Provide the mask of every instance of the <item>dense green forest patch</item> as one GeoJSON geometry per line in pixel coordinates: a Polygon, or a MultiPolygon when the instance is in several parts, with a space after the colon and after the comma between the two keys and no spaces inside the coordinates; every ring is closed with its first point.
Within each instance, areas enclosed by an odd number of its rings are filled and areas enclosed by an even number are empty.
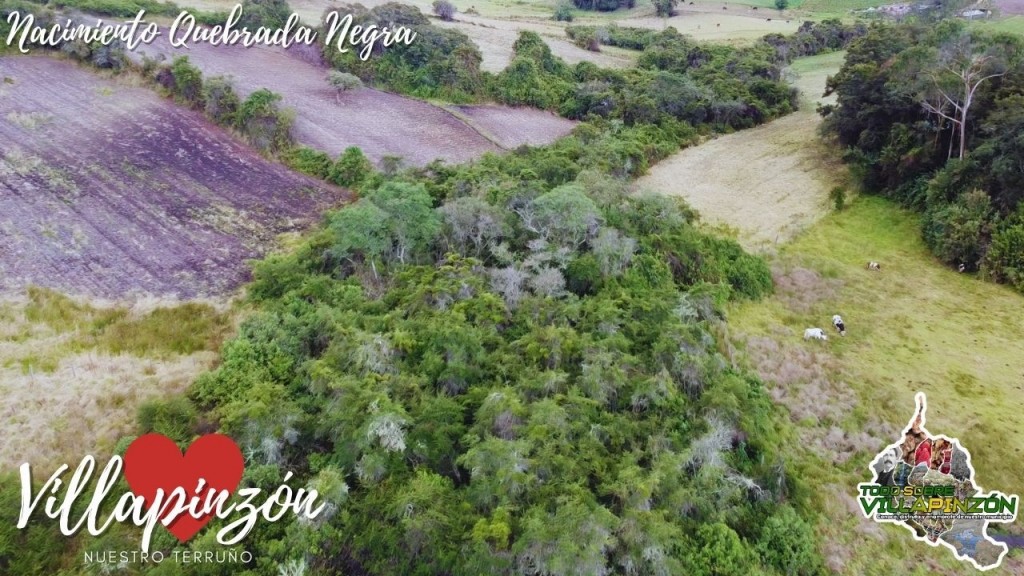
{"type": "Polygon", "coordinates": [[[935,25],[873,26],[868,35],[851,45],[845,65],[829,86],[838,96],[838,106],[826,108],[828,128],[847,150],[846,158],[859,174],[866,189],[894,199],[923,213],[922,231],[925,241],[939,259],[952,266],[1024,290],[1024,208],[1021,202],[1024,179],[1019,165],[1022,151],[1019,135],[1024,124],[1024,44],[1018,36],[968,27],[961,21],[945,20],[935,25]]]}

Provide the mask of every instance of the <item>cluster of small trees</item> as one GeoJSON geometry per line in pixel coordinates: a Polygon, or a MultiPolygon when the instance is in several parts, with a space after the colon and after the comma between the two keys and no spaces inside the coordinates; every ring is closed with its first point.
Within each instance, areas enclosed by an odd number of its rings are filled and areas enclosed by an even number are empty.
{"type": "Polygon", "coordinates": [[[279,152],[289,149],[293,144],[290,130],[293,118],[291,111],[283,110],[278,106],[281,96],[265,89],[257,90],[242,102],[235,92],[229,79],[222,77],[214,77],[204,81],[201,71],[189,62],[188,56],[179,56],[169,65],[159,65],[152,61],[145,62],[142,69],[152,74],[156,82],[181,104],[204,111],[209,118],[218,124],[237,130],[254,147],[264,152],[279,152]]]}
{"type": "MultiPolygon", "coordinates": [[[[524,172],[541,156],[570,154],[565,149],[499,156],[465,166],[409,170],[365,183],[359,201],[330,215],[324,228],[291,254],[275,256],[256,266],[249,295],[257,312],[242,326],[239,337],[226,345],[221,368],[201,378],[188,394],[195,406],[240,442],[251,458],[244,482],[260,485],[278,481],[281,469],[301,470],[310,486],[323,487],[332,513],[314,524],[259,523],[245,544],[262,561],[252,572],[265,575],[297,562],[290,552],[304,549],[302,561],[313,574],[357,566],[362,573],[593,574],[624,572],[710,575],[754,565],[768,574],[818,574],[822,568],[810,527],[783,501],[800,502],[777,459],[778,427],[770,400],[753,377],[734,372],[717,352],[714,335],[722,304],[729,298],[759,297],[772,289],[765,261],[745,254],[733,241],[711,238],[695,227],[693,212],[673,198],[631,195],[625,182],[598,168],[548,175],[548,181],[524,172]]],[[[177,426],[147,418],[154,429],[177,426]]]]}
{"type": "Polygon", "coordinates": [[[1020,80],[1024,65],[1024,43],[1017,37],[969,29],[960,21],[944,20],[937,23],[874,26],[863,40],[852,45],[844,68],[830,81],[830,89],[838,94],[839,106],[826,109],[828,127],[849,150],[846,158],[855,165],[868,190],[877,191],[923,211],[923,233],[925,241],[942,261],[1024,290],[1024,258],[1020,249],[1024,238],[1023,180],[1019,168],[1024,152],[1017,135],[1024,126],[1024,84],[1020,80]]]}

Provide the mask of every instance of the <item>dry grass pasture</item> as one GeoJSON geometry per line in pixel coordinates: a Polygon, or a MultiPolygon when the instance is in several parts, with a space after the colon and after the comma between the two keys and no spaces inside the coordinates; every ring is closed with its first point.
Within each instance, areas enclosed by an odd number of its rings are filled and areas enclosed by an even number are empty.
{"type": "Polygon", "coordinates": [[[197,113],[177,107],[147,89],[124,85],[67,62],[44,57],[0,57],[0,76],[8,79],[0,96],[0,292],[38,285],[94,297],[119,298],[141,293],[184,298],[230,292],[248,278],[247,259],[258,257],[274,246],[280,233],[303,229],[325,209],[348,198],[347,192],[293,173],[266,160],[197,113]]]}
{"type": "Polygon", "coordinates": [[[656,165],[635,185],[638,189],[683,196],[702,216],[707,224],[733,230],[744,247],[755,250],[764,250],[792,238],[812,224],[828,210],[828,189],[843,183],[844,170],[836,159],[823,162],[826,146],[819,142],[817,133],[821,120],[813,109],[824,89],[826,77],[840,68],[844,52],[798,59],[789,72],[792,81],[803,93],[803,105],[799,111],[756,128],[722,136],[682,151],[656,165]]]}
{"type": "MultiPolygon", "coordinates": [[[[870,480],[869,463],[881,447],[895,440],[913,412],[916,391],[927,393],[929,432],[957,437],[969,451],[981,487],[1024,496],[1024,482],[1019,467],[1024,449],[1024,417],[1019,408],[1024,389],[1024,298],[1010,289],[950,270],[936,261],[920,239],[919,217],[876,197],[859,196],[848,209],[831,213],[773,258],[777,293],[766,301],[735,306],[728,314],[732,340],[744,362],[759,373],[777,402],[789,412],[802,441],[790,449],[801,480],[819,489],[815,507],[823,511],[819,523],[831,567],[841,574],[896,574],[927,567],[929,574],[963,574],[970,569],[944,548],[930,548],[913,542],[904,528],[877,525],[863,518],[855,502],[856,483],[870,480]],[[828,342],[805,342],[801,335],[807,326],[829,329],[828,342]],[[840,338],[829,325],[832,314],[842,314],[848,331],[840,338]],[[866,271],[867,260],[882,262],[882,272],[866,271]]],[[[1024,556],[1017,550],[992,574],[1024,574],[1024,556]]],[[[1024,528],[1019,520],[1009,531],[1022,535],[1024,528]]]]}
{"type": "Polygon", "coordinates": [[[140,299],[130,305],[72,299],[46,289],[32,288],[27,291],[0,296],[0,433],[6,440],[0,447],[0,470],[11,471],[24,462],[30,462],[35,470],[47,471],[62,463],[73,464],[86,454],[109,454],[118,438],[135,431],[136,414],[143,401],[181,394],[197,375],[213,367],[221,341],[233,330],[236,315],[224,299],[184,304],[157,298],[140,299]]]}

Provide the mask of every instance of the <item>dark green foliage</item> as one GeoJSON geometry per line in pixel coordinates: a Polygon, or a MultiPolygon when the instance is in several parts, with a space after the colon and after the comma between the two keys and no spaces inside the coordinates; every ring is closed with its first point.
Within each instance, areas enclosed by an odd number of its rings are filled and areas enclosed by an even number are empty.
{"type": "Polygon", "coordinates": [[[555,8],[554,13],[552,18],[557,21],[568,22],[572,22],[574,18],[574,3],[570,0],[559,0],[555,8]]]}
{"type": "Polygon", "coordinates": [[[964,265],[967,270],[976,270],[980,265],[984,239],[987,235],[987,228],[991,212],[989,196],[980,191],[973,191],[951,203],[937,204],[925,213],[924,224],[924,237],[927,244],[941,260],[954,266],[964,265]]]}
{"type": "MultiPolygon", "coordinates": [[[[165,0],[40,0],[30,5],[45,4],[48,8],[75,10],[86,13],[119,18],[132,18],[141,10],[145,10],[147,19],[156,16],[174,18],[184,9],[176,3],[165,0]]],[[[227,17],[227,12],[209,12],[188,8],[189,13],[195,17],[197,23],[209,25],[223,24],[227,17]]],[[[12,0],[5,0],[5,4],[12,4],[12,0]]],[[[39,10],[33,10],[37,15],[39,10]]],[[[4,24],[0,24],[1,31],[4,24]]],[[[21,4],[29,4],[27,1],[21,4]]]]}
{"type": "Polygon", "coordinates": [[[73,8],[85,12],[102,15],[129,18],[133,17],[141,10],[145,10],[147,15],[177,16],[181,9],[173,2],[150,0],[48,0],[47,4],[54,8],[73,8]]]}
{"type": "Polygon", "coordinates": [[[282,28],[285,24],[292,11],[286,0],[245,0],[242,4],[242,15],[238,23],[239,27],[246,27],[253,30],[261,26],[270,29],[282,28]]]}
{"type": "Polygon", "coordinates": [[[635,0],[572,0],[573,4],[578,8],[583,10],[602,11],[613,11],[622,8],[629,9],[635,7],[635,0]]]}
{"type": "Polygon", "coordinates": [[[788,0],[775,0],[774,4],[776,8],[777,9],[781,11],[781,10],[785,10],[789,5],[789,4],[788,0]]]}
{"type": "Polygon", "coordinates": [[[378,43],[372,56],[366,60],[360,59],[358,49],[343,53],[335,49],[334,45],[325,45],[323,53],[325,59],[335,69],[353,74],[370,84],[381,88],[425,98],[439,98],[454,102],[470,101],[484,89],[484,75],[480,68],[481,56],[479,51],[466,35],[456,30],[434,26],[417,8],[395,3],[387,3],[368,10],[359,6],[346,6],[338,10],[340,17],[352,13],[354,25],[388,27],[404,26],[416,33],[416,40],[410,44],[397,43],[387,48],[378,43]]]}
{"type": "Polygon", "coordinates": [[[169,90],[176,100],[190,107],[197,107],[202,104],[203,84],[202,73],[198,68],[191,64],[187,56],[178,56],[173,62],[170,69],[173,84],[169,90]]]}
{"type": "Polygon", "coordinates": [[[677,15],[677,10],[676,10],[679,0],[653,0],[656,15],[660,17],[669,17],[677,15]]]}
{"type": "Polygon", "coordinates": [[[796,513],[791,506],[783,506],[764,523],[757,550],[763,560],[782,574],[797,576],[809,576],[822,573],[823,569],[821,557],[813,545],[813,527],[796,513]]]}
{"type": "Polygon", "coordinates": [[[232,125],[235,121],[235,117],[240,101],[229,79],[222,76],[208,78],[202,85],[202,99],[204,111],[209,118],[220,125],[232,125]]]}
{"type": "Polygon", "coordinates": [[[844,209],[846,204],[846,193],[844,188],[840,186],[834,186],[829,193],[829,197],[833,204],[835,210],[840,211],[844,209]]]}
{"type": "Polygon", "coordinates": [[[602,44],[641,51],[654,41],[658,33],[649,29],[620,26],[613,22],[607,26],[598,28],[593,26],[582,25],[570,26],[566,28],[566,34],[578,45],[585,47],[586,39],[595,38],[602,44]]]}
{"type": "Polygon", "coordinates": [[[166,400],[154,399],[141,404],[138,410],[138,421],[141,435],[153,432],[165,435],[181,445],[185,446],[192,440],[197,420],[197,414],[195,408],[185,397],[177,396],[166,400]]]}
{"type": "Polygon", "coordinates": [[[247,139],[253,146],[262,151],[271,152],[287,149],[291,144],[290,130],[292,119],[291,114],[279,109],[277,103],[281,100],[281,96],[265,89],[261,89],[252,93],[239,107],[235,117],[235,126],[247,139]]]}
{"type": "Polygon", "coordinates": [[[330,167],[327,173],[326,180],[344,187],[357,188],[369,177],[373,170],[373,166],[358,147],[348,147],[330,167]]]}
{"type": "Polygon", "coordinates": [[[981,269],[988,278],[1017,285],[1014,260],[1005,250],[1014,244],[1008,223],[1022,202],[1024,182],[1019,168],[1024,151],[1020,135],[1024,129],[1024,43],[1019,38],[966,28],[961,22],[946,20],[939,23],[872,26],[866,37],[851,44],[844,67],[829,82],[829,91],[837,93],[839,106],[825,110],[827,127],[847,150],[844,156],[869,192],[880,193],[923,212],[923,235],[929,247],[945,263],[971,271],[981,269]],[[982,62],[995,62],[992,69],[981,72],[999,74],[980,84],[974,95],[961,138],[959,124],[929,112],[923,104],[935,98],[940,87],[957,100],[964,96],[945,74],[970,60],[970,54],[983,54],[982,62]],[[985,256],[994,246],[997,231],[1004,231],[994,257],[985,256]],[[962,142],[965,155],[958,158],[962,142]],[[968,54],[958,61],[956,54],[968,54]]]}
{"type": "MultiPolygon", "coordinates": [[[[249,295],[258,310],[224,348],[222,366],[193,385],[189,397],[241,443],[250,459],[247,474],[266,474],[270,486],[283,469],[300,471],[316,483],[330,477],[340,506],[313,530],[324,536],[306,553],[310,566],[333,572],[346,565],[367,574],[514,573],[522,566],[538,566],[548,574],[613,573],[632,565],[642,573],[731,573],[735,569],[792,570],[795,562],[815,563],[812,533],[770,522],[785,494],[772,487],[790,485],[776,464],[782,421],[756,379],[736,373],[719,354],[713,333],[727,297],[757,297],[772,289],[765,261],[696,229],[694,213],[676,199],[629,195],[626,164],[645,162],[671,150],[644,149],[674,132],[649,126],[595,125],[548,148],[522,150],[457,167],[440,164],[365,188],[361,199],[329,216],[327,225],[291,255],[274,256],[257,265],[249,295]],[[706,493],[716,494],[713,505],[698,504],[706,493]],[[752,435],[744,444],[733,441],[741,432],[752,435]]],[[[278,560],[300,525],[258,524],[246,547],[278,560]]],[[[276,565],[256,572],[273,575],[276,565]]]]}
{"type": "Polygon", "coordinates": [[[1019,291],[1024,292],[1024,214],[1020,214],[1016,217],[1007,220],[997,227],[993,234],[984,259],[982,270],[994,280],[1011,285],[1019,291]]]}
{"type": "MultiPolygon", "coordinates": [[[[19,514],[21,510],[21,480],[15,473],[6,471],[0,477],[0,570],[5,574],[15,574],[29,576],[48,576],[59,572],[65,549],[71,541],[60,533],[58,523],[42,516],[42,502],[25,529],[17,529],[19,514]]],[[[37,471],[35,475],[35,490],[41,489],[41,474],[37,471]]]]}
{"type": "Polygon", "coordinates": [[[283,155],[282,159],[289,167],[300,172],[322,179],[327,180],[330,172],[334,164],[326,153],[306,147],[302,146],[291,149],[283,155]]]}

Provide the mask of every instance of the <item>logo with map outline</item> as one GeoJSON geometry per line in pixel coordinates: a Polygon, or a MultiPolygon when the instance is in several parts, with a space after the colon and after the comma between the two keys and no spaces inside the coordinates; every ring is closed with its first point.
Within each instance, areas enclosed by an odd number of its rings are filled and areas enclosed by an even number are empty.
{"type": "Polygon", "coordinates": [[[865,517],[874,521],[902,525],[912,533],[915,539],[933,546],[945,546],[952,550],[957,559],[971,562],[975,568],[983,571],[998,567],[1008,551],[1008,545],[987,534],[988,522],[1013,522],[1017,516],[1019,497],[996,491],[986,492],[977,484],[970,454],[957,438],[930,434],[925,427],[926,395],[919,391],[915,397],[917,409],[899,440],[883,449],[870,464],[874,481],[858,484],[858,502],[865,517]]]}

